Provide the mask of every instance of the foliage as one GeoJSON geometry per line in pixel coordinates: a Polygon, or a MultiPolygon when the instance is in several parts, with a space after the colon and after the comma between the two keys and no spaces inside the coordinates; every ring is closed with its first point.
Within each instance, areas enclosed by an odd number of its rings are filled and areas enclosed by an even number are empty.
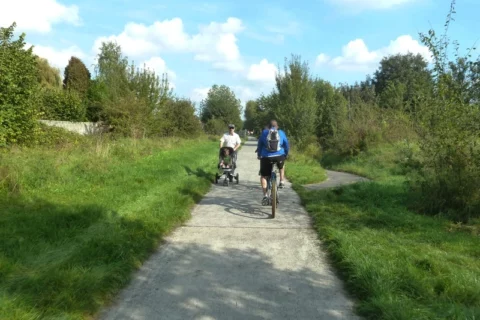
{"type": "Polygon", "coordinates": [[[86,97],[88,91],[91,75],[89,71],[83,62],[79,58],[72,56],[69,61],[67,66],[65,67],[63,85],[66,90],[74,91],[79,95],[82,100],[86,97]]]}
{"type": "Polygon", "coordinates": [[[160,111],[153,116],[151,130],[152,130],[152,134],[164,137],[171,137],[175,136],[189,138],[196,137],[201,133],[202,129],[201,123],[199,119],[195,114],[195,107],[192,101],[188,99],[174,98],[166,101],[164,106],[160,110],[160,111]]]}
{"type": "Polygon", "coordinates": [[[277,103],[271,106],[272,113],[279,123],[282,128],[289,134],[291,138],[299,144],[305,146],[315,141],[315,123],[317,108],[315,90],[310,77],[309,68],[307,62],[302,62],[300,56],[292,55],[290,60],[285,59],[284,72],[276,75],[276,92],[271,94],[277,95],[277,103]]]}
{"type": "Polygon", "coordinates": [[[257,102],[253,100],[249,100],[246,104],[244,114],[245,119],[243,127],[246,129],[251,131],[257,129],[258,131],[258,128],[255,122],[256,119],[258,115],[258,107],[257,102]]]}
{"type": "Polygon", "coordinates": [[[235,124],[236,128],[242,128],[242,121],[240,116],[242,109],[240,100],[236,98],[234,93],[227,85],[215,85],[210,88],[206,98],[201,101],[200,108],[200,116],[202,123],[207,124],[211,120],[215,119],[217,124],[223,122],[224,128],[230,123],[235,124]]]}
{"type": "Polygon", "coordinates": [[[38,81],[41,87],[54,88],[60,88],[62,83],[60,75],[60,70],[51,66],[46,59],[37,56],[38,77],[38,81]]]}
{"type": "Polygon", "coordinates": [[[13,40],[16,25],[14,22],[10,27],[4,28],[0,28],[0,140],[0,146],[13,143],[28,143],[34,141],[37,130],[37,123],[38,113],[37,109],[38,65],[36,57],[32,52],[32,48],[25,49],[25,34],[21,34],[18,39],[13,40]]]}
{"type": "Polygon", "coordinates": [[[96,122],[98,121],[105,120],[106,116],[104,110],[104,104],[107,100],[107,88],[105,82],[100,81],[96,79],[92,79],[90,83],[87,93],[86,100],[86,118],[90,121],[96,122]]]}
{"type": "Polygon", "coordinates": [[[341,93],[328,82],[317,78],[314,82],[314,86],[316,91],[316,100],[318,108],[316,118],[316,132],[322,146],[328,148],[335,139],[336,139],[341,127],[345,122],[347,114],[347,101],[341,93]]]}
{"type": "Polygon", "coordinates": [[[169,84],[166,74],[162,75],[161,79],[154,73],[156,72],[150,70],[145,67],[142,69],[135,68],[133,63],[129,68],[128,79],[129,87],[132,92],[134,92],[137,98],[146,101],[148,109],[152,111],[160,110],[167,102],[168,100],[173,98],[173,91],[169,84]]]}
{"type": "Polygon", "coordinates": [[[373,85],[378,96],[382,97],[380,101],[380,106],[384,108],[403,108],[404,105],[406,110],[413,111],[415,110],[420,98],[422,99],[430,95],[432,84],[431,74],[428,68],[428,62],[419,54],[406,53],[408,54],[398,54],[389,56],[382,59],[379,67],[374,76],[373,85]]]}
{"type": "MultiPolygon", "coordinates": [[[[459,70],[465,70],[464,65],[470,65],[470,70],[475,71],[475,65],[479,62],[470,61],[470,56],[458,58],[458,49],[455,60],[449,61],[447,52],[449,41],[446,35],[438,39],[434,30],[430,30],[427,35],[421,33],[421,41],[432,51],[434,62],[434,96],[426,100],[417,115],[420,152],[417,159],[419,163],[415,172],[411,179],[411,188],[419,193],[419,209],[423,212],[435,214],[440,213],[447,214],[457,220],[466,221],[473,217],[480,217],[480,149],[479,145],[480,129],[480,111],[478,101],[471,97],[478,83],[469,83],[470,79],[477,79],[478,75],[459,76],[459,70]]],[[[447,31],[455,12],[455,2],[453,0],[446,24],[447,31]]]]}
{"type": "Polygon", "coordinates": [[[46,88],[41,91],[42,103],[40,109],[43,113],[42,118],[48,120],[73,121],[84,121],[86,114],[86,108],[76,91],[65,90],[50,88],[51,89],[46,88]]]}

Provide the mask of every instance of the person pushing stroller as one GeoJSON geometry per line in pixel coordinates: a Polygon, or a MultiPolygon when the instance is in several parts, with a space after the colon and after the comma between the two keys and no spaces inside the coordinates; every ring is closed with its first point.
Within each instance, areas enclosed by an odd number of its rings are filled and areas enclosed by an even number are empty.
{"type": "Polygon", "coordinates": [[[232,148],[231,152],[232,160],[232,164],[236,166],[237,154],[237,149],[240,148],[241,144],[241,140],[239,136],[235,131],[235,125],[233,124],[229,124],[228,126],[229,132],[226,133],[221,137],[220,142],[220,147],[219,156],[221,156],[222,151],[222,147],[225,147],[232,148]]]}

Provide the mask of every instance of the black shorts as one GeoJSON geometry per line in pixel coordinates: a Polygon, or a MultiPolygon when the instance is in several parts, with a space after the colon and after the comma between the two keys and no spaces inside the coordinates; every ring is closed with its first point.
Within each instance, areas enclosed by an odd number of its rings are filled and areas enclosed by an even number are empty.
{"type": "Polygon", "coordinates": [[[260,163],[260,170],[261,176],[267,177],[270,176],[272,169],[272,162],[277,162],[278,169],[282,169],[284,165],[285,161],[285,155],[279,155],[281,156],[267,157],[261,158],[260,163]]]}

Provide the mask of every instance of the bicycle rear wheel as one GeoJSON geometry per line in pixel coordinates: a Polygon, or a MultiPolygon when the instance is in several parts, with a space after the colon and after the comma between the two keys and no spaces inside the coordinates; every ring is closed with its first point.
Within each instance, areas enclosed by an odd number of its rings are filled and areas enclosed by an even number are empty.
{"type": "Polygon", "coordinates": [[[276,209],[277,205],[277,189],[276,180],[275,178],[272,182],[271,188],[272,210],[272,218],[275,218],[276,209]]]}

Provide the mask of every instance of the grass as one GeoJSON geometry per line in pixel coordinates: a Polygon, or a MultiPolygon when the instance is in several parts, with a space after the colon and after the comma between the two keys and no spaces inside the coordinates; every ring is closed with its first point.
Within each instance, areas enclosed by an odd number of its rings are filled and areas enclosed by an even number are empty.
{"type": "Polygon", "coordinates": [[[158,140],[123,140],[117,141],[87,140],[77,144],[58,146],[54,150],[43,147],[24,149],[14,148],[0,155],[0,319],[88,319],[114,296],[129,281],[131,273],[153,252],[163,236],[190,217],[190,207],[208,191],[216,167],[218,144],[204,140],[188,141],[175,139],[158,140]]]}
{"type": "Polygon", "coordinates": [[[399,160],[398,146],[383,146],[353,158],[341,158],[328,155],[322,160],[329,168],[362,174],[373,179],[373,182],[362,183],[326,191],[308,191],[299,186],[295,186],[307,210],[314,218],[316,231],[324,242],[337,269],[344,280],[350,293],[357,299],[357,312],[368,319],[478,319],[480,315],[480,242],[479,223],[467,226],[457,225],[446,219],[421,215],[409,210],[410,195],[404,183],[403,170],[399,160]]]}
{"type": "Polygon", "coordinates": [[[326,171],[322,167],[318,159],[318,155],[315,151],[313,154],[308,152],[300,152],[294,149],[290,151],[288,160],[286,161],[285,168],[285,173],[288,179],[294,184],[298,184],[302,185],[305,184],[318,183],[323,181],[327,179],[326,171]]]}

